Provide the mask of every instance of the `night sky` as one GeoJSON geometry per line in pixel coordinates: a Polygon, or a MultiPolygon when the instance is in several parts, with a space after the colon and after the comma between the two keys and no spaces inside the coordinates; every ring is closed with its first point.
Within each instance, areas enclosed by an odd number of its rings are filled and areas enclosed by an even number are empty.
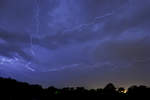
{"type": "Polygon", "coordinates": [[[111,82],[119,86],[127,87],[134,84],[138,85],[141,84],[150,86],[150,14],[150,0],[0,0],[0,77],[9,77],[34,84],[40,84],[46,87],[51,85],[59,88],[69,86],[83,86],[87,88],[95,88],[102,87],[108,83],[111,82]]]}

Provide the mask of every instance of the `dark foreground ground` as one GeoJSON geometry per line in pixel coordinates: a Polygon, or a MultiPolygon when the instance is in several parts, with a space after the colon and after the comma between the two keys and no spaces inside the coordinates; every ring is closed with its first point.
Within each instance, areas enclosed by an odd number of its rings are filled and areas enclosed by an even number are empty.
{"type": "Polygon", "coordinates": [[[146,86],[137,86],[135,85],[128,88],[128,90],[126,90],[122,87],[118,88],[114,88],[116,87],[111,83],[107,84],[103,89],[99,88],[100,89],[92,89],[88,90],[83,87],[70,88],[66,88],[58,89],[54,87],[43,88],[39,85],[31,85],[27,83],[19,82],[15,80],[9,78],[9,79],[4,78],[0,78],[0,100],[50,100],[55,97],[63,97],[72,99],[70,98],[74,97],[76,98],[83,97],[90,97],[95,98],[95,97],[99,98],[104,99],[109,97],[114,98],[118,97],[121,98],[138,97],[142,97],[142,98],[150,96],[150,88],[146,86]]]}

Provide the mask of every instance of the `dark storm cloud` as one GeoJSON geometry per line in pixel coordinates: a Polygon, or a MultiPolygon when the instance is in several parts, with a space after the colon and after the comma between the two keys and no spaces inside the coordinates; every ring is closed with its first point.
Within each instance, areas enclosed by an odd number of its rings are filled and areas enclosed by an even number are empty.
{"type": "MultiPolygon", "coordinates": [[[[36,29],[35,28],[33,24],[31,24],[31,22],[35,23],[35,18],[34,14],[36,13],[36,0],[32,0],[31,2],[27,1],[23,1],[23,2],[17,0],[12,2],[11,2],[8,0],[2,0],[1,3],[2,1],[4,7],[1,8],[2,14],[6,18],[2,17],[3,20],[1,24],[6,23],[2,27],[6,28],[8,24],[12,27],[8,27],[11,31],[15,31],[12,33],[12,32],[8,34],[5,33],[2,38],[5,38],[7,34],[7,41],[12,41],[16,43],[19,41],[21,42],[17,43],[21,45],[22,41],[24,45],[26,44],[30,45],[30,38],[29,34],[33,34],[33,36],[34,36],[33,32],[36,32],[32,30],[29,31],[32,32],[32,33],[27,33],[26,31],[32,28],[36,29]],[[13,12],[14,13],[9,13],[9,12],[13,12]]],[[[34,37],[33,37],[33,45],[39,45],[46,48],[51,49],[57,48],[64,45],[69,44],[73,43],[71,42],[76,42],[78,43],[88,41],[94,38],[98,34],[93,35],[91,30],[89,30],[89,29],[91,25],[87,26],[85,26],[85,29],[86,30],[78,31],[78,29],[65,33],[67,34],[62,33],[62,30],[59,30],[58,34],[57,34],[53,36],[47,36],[44,38],[42,38],[39,40],[34,37]]],[[[93,2],[89,0],[90,1],[86,1],[82,0],[84,1],[76,1],[78,2],[76,3],[81,5],[77,7],[79,7],[81,11],[76,10],[74,5],[74,1],[70,1],[68,4],[72,5],[73,10],[69,10],[67,9],[69,8],[64,8],[64,10],[68,10],[66,13],[67,14],[69,19],[71,18],[70,22],[71,21],[73,21],[73,19],[78,19],[74,17],[73,17],[71,12],[74,11],[76,11],[74,13],[78,15],[83,13],[83,18],[87,21],[83,23],[89,23],[88,20],[88,16],[90,17],[93,16],[92,19],[97,16],[100,16],[108,12],[114,5],[111,6],[107,8],[106,12],[96,15],[98,12],[96,9],[100,9],[99,13],[100,12],[102,12],[104,8],[99,6],[98,4],[103,5],[108,5],[108,7],[111,3],[107,1],[103,2],[104,1],[99,1],[93,2]],[[96,10],[95,14],[92,12],[96,10]],[[90,15],[85,15],[89,13],[90,15]]],[[[48,29],[47,20],[49,20],[51,24],[52,23],[51,20],[53,21],[55,20],[59,20],[59,19],[56,19],[54,15],[54,17],[48,16],[48,12],[51,12],[56,9],[56,4],[58,8],[59,6],[65,7],[65,5],[61,2],[55,1],[55,2],[53,0],[49,1],[40,1],[40,13],[39,17],[40,23],[40,30],[41,34],[45,34],[46,30],[48,29]]],[[[49,34],[54,33],[55,30],[51,30],[47,33],[49,34]]],[[[62,12],[62,18],[60,17],[60,22],[63,20],[63,15],[65,19],[65,17],[62,12]]],[[[59,23],[57,24],[52,25],[57,29],[59,23]]],[[[63,22],[62,25],[66,26],[66,21],[65,23],[62,21],[63,22]]],[[[60,10],[61,12],[61,7],[57,10],[60,10]]],[[[59,11],[58,14],[60,13],[60,16],[61,16],[61,13],[59,11]]],[[[81,29],[84,28],[84,27],[81,27],[81,29]]]]}
{"type": "Polygon", "coordinates": [[[150,56],[148,50],[149,52],[149,30],[147,26],[149,26],[148,22],[150,21],[149,16],[150,18],[149,4],[150,4],[149,1],[144,0],[146,1],[144,3],[138,2],[137,2],[131,6],[132,5],[129,6],[125,9],[123,9],[110,18],[105,24],[104,26],[103,35],[101,36],[111,36],[110,40],[105,42],[104,43],[99,45],[96,50],[96,54],[95,54],[99,59],[103,61],[106,60],[111,61],[109,62],[115,61],[119,62],[124,61],[127,63],[129,63],[133,61],[133,60],[140,59],[144,61],[148,61],[146,60],[149,59],[150,56]]]}
{"type": "MultiPolygon", "coordinates": [[[[34,73],[29,73],[26,76],[43,84],[51,83],[58,86],[61,82],[65,86],[65,82],[73,82],[77,81],[76,85],[77,84],[81,84],[88,85],[93,83],[94,81],[96,85],[97,80],[101,79],[105,82],[109,80],[113,80],[116,81],[126,79],[123,81],[129,81],[127,78],[129,78],[131,82],[134,78],[137,82],[140,73],[145,76],[140,77],[148,81],[145,73],[149,73],[144,69],[148,70],[149,63],[150,59],[149,34],[150,10],[150,4],[149,0],[40,0],[39,4],[34,0],[0,0],[0,57],[3,56],[13,58],[16,54],[20,56],[27,61],[26,68],[37,68],[38,71],[34,73]],[[41,83],[49,78],[49,77],[55,80],[49,80],[45,83],[41,83]],[[39,5],[39,11],[37,11],[37,6],[39,5]],[[37,29],[37,24],[39,24],[39,29],[37,29]],[[125,73],[129,73],[129,75],[124,75],[125,73]],[[30,53],[32,49],[33,54],[30,53]],[[45,73],[40,73],[43,71],[43,69],[45,73]],[[36,13],[39,12],[39,15],[36,13]],[[122,69],[125,68],[126,70],[122,69]]],[[[17,78],[16,71],[8,68],[4,70],[8,70],[16,75],[17,78]]],[[[18,72],[20,76],[26,73],[26,70],[25,73],[18,72]]]]}
{"type": "Polygon", "coordinates": [[[32,21],[32,17],[34,13],[33,10],[30,9],[33,9],[33,5],[32,7],[33,2],[32,2],[33,0],[29,2],[30,1],[18,0],[12,0],[14,1],[8,0],[1,0],[0,2],[2,2],[2,5],[0,9],[0,17],[1,21],[0,19],[1,23],[0,24],[1,28],[3,28],[7,30],[18,32],[26,31],[27,28],[33,27],[34,26],[30,25],[32,21]]]}
{"type": "Polygon", "coordinates": [[[29,45],[29,38],[30,40],[29,36],[21,34],[16,34],[15,32],[15,34],[7,32],[3,30],[1,30],[0,33],[0,39],[1,39],[5,42],[1,43],[0,42],[1,47],[0,52],[1,55],[13,58],[16,54],[17,54],[22,57],[26,60],[31,60],[32,57],[26,53],[25,53],[23,49],[24,49],[26,45],[29,45]]]}
{"type": "Polygon", "coordinates": [[[149,49],[150,51],[149,43],[150,43],[149,39],[150,37],[148,36],[144,37],[139,38],[141,39],[131,40],[126,39],[122,40],[109,40],[106,42],[98,46],[96,50],[95,55],[97,59],[97,60],[102,61],[108,60],[109,61],[119,62],[124,61],[129,63],[133,61],[141,61],[139,60],[145,61],[150,60],[150,56],[149,49]]]}
{"type": "MultiPolygon", "coordinates": [[[[126,9],[124,9],[117,13],[116,14],[114,17],[110,18],[108,22],[105,23],[104,30],[103,32],[107,34],[112,34],[112,36],[116,36],[116,35],[120,34],[125,31],[133,28],[137,28],[138,26],[142,24],[146,24],[150,21],[149,16],[150,18],[150,11],[147,9],[150,9],[149,4],[150,4],[149,1],[145,0],[145,2],[141,2],[137,1],[133,3],[132,4],[132,5],[129,4],[126,9]]],[[[140,26],[139,28],[144,28],[140,26]]]]}
{"type": "Polygon", "coordinates": [[[91,0],[81,0],[81,1],[79,0],[81,5],[84,12],[84,14],[88,19],[89,20],[94,20],[92,19],[96,17],[94,16],[100,16],[105,14],[106,13],[111,12],[118,9],[119,8],[129,2],[126,0],[94,0],[94,2],[91,0]]]}
{"type": "MultiPolygon", "coordinates": [[[[130,7],[129,3],[126,2],[125,5],[127,5],[127,7],[125,10],[123,6],[121,9],[122,10],[116,10],[113,15],[107,18],[102,20],[105,21],[106,19],[106,23],[104,23],[104,29],[100,30],[100,32],[96,32],[96,33],[92,31],[92,27],[95,25],[87,23],[87,26],[85,23],[85,27],[83,24],[83,27],[77,29],[72,31],[70,31],[66,34],[61,33],[63,32],[57,32],[59,33],[53,36],[49,36],[42,40],[48,41],[43,44],[50,43],[52,43],[56,49],[59,45],[68,44],[72,43],[72,41],[75,42],[84,42],[89,41],[96,38],[97,37],[99,37],[99,39],[106,35],[117,36],[115,35],[122,34],[124,31],[138,27],[140,28],[144,28],[145,26],[140,27],[138,26],[142,24],[146,25],[149,20],[150,14],[148,9],[149,9],[148,3],[147,2],[141,5],[141,2],[138,2],[134,5],[130,7]],[[136,7],[139,6],[139,5],[141,6],[138,8],[136,7]],[[54,41],[54,45],[53,43],[54,41]]],[[[97,12],[102,9],[99,8],[95,6],[97,4],[98,5],[99,3],[96,3],[99,2],[101,3],[99,4],[107,4],[111,4],[111,3],[107,1],[107,2],[98,1],[96,2],[88,1],[87,2],[81,1],[84,2],[82,5],[84,5],[88,7],[83,8],[87,10],[87,15],[88,13],[92,16],[93,15],[95,17],[99,15],[95,15],[91,13],[94,13],[99,14],[100,17],[102,15],[97,12]],[[92,9],[96,9],[97,8],[98,11],[92,9]],[[91,7],[89,6],[94,6],[95,7],[91,7]],[[88,3],[90,4],[86,4],[87,3],[88,3]],[[94,4],[92,4],[93,2],[94,4]]],[[[118,3],[122,4],[121,1],[118,3]]],[[[107,10],[107,14],[109,11],[110,10],[107,10]]],[[[105,15],[106,12],[102,14],[105,15]]],[[[93,19],[92,21],[88,21],[92,23],[93,19]]],[[[112,5],[114,6],[113,3],[112,5]]],[[[102,11],[104,11],[103,9],[102,11]]],[[[96,22],[95,24],[97,24],[96,22]]],[[[100,12],[101,14],[101,11],[100,12]]]]}
{"type": "MultiPolygon", "coordinates": [[[[74,13],[78,15],[83,13],[83,16],[85,25],[81,23],[82,27],[67,32],[64,30],[59,30],[53,35],[49,35],[56,32],[54,30],[50,30],[48,34],[38,39],[34,36],[38,34],[28,33],[20,28],[22,24],[24,28],[29,24],[31,24],[31,18],[33,23],[34,21],[34,16],[36,8],[35,1],[30,2],[28,1],[24,1],[22,2],[17,0],[13,2],[12,1],[13,6],[11,5],[9,9],[8,7],[11,2],[7,0],[7,1],[2,0],[3,8],[2,6],[1,11],[5,11],[6,13],[2,12],[2,15],[6,15],[5,16],[9,21],[8,22],[9,24],[14,23],[14,24],[18,29],[16,29],[16,27],[14,32],[1,32],[0,35],[3,40],[7,41],[7,44],[10,45],[14,46],[15,48],[19,48],[17,52],[17,50],[12,50],[12,52],[14,51],[22,54],[24,48],[29,48],[31,44],[31,36],[33,36],[32,39],[32,45],[38,45],[45,48],[50,49],[58,49],[64,46],[65,45],[70,45],[78,43],[84,43],[93,40],[103,39],[102,37],[108,34],[108,36],[116,36],[116,34],[121,34],[125,31],[136,27],[148,21],[149,21],[149,15],[150,17],[149,11],[149,7],[147,2],[141,5],[141,2],[136,2],[131,9],[128,5],[125,10],[124,7],[120,10],[116,10],[119,8],[123,6],[128,4],[128,1],[119,1],[121,0],[109,1],[111,0],[101,1],[97,0],[93,2],[94,1],[88,0],[84,1],[76,1],[80,9],[80,13],[78,10],[74,10],[75,6],[72,7],[72,10],[69,10],[67,9],[69,8],[64,8],[64,10],[67,10],[66,13],[67,14],[69,19],[70,19],[70,17],[72,22],[75,17],[73,17],[71,11],[75,11],[74,13]],[[96,17],[102,16],[108,13],[112,12],[113,9],[114,13],[109,17],[105,19],[102,19],[103,21],[93,23],[96,17]],[[95,24],[97,24],[101,23],[101,22],[105,23],[102,29],[95,32],[94,33],[92,29],[95,24]],[[13,14],[7,13],[11,11],[12,9],[13,14]],[[141,6],[137,8],[136,7],[140,5],[141,6]],[[27,20],[28,24],[25,24],[27,20]]],[[[44,26],[47,20],[43,19],[48,19],[53,25],[57,30],[59,23],[53,23],[54,20],[62,21],[62,25],[64,25],[67,23],[63,21],[67,17],[60,12],[60,15],[63,15],[61,19],[56,19],[57,17],[48,16],[48,12],[54,12],[54,14],[59,15],[59,10],[62,11],[60,6],[64,7],[67,3],[63,4],[65,2],[60,2],[56,1],[57,2],[51,1],[40,1],[40,16],[39,14],[41,25],[40,23],[42,29],[41,30],[41,34],[42,34],[46,31],[42,31],[43,30],[45,30],[44,26]],[[50,3],[52,7],[48,7],[50,3]],[[59,9],[57,10],[56,10],[56,14],[54,9],[59,9]]],[[[68,4],[73,5],[75,1],[70,1],[68,4]]],[[[115,48],[114,44],[109,43],[109,45],[115,48]]],[[[34,26],[30,25],[28,26],[30,26],[34,28],[34,26]]],[[[13,25],[9,25],[12,26],[13,28],[13,25]]],[[[99,28],[101,27],[100,25],[99,28]]],[[[35,31],[30,31],[33,32],[35,31]]]]}
{"type": "MultiPolygon", "coordinates": [[[[21,56],[26,60],[31,60],[32,57],[27,53],[30,51],[26,52],[23,50],[26,48],[30,48],[31,44],[31,36],[33,36],[36,31],[35,23],[36,9],[36,0],[12,0],[1,0],[0,3],[1,4],[0,9],[0,38],[4,40],[6,43],[1,44],[1,55],[3,55],[11,57],[15,56],[17,53],[20,57],[21,56]]],[[[47,16],[45,15],[47,11],[44,9],[46,9],[49,11],[55,8],[56,2],[57,4],[56,0],[49,1],[47,0],[45,1],[40,2],[39,1],[41,10],[40,13],[41,17],[40,16],[39,20],[42,19],[42,16],[47,16]],[[46,5],[47,3],[47,7],[46,5]]],[[[37,37],[32,37],[34,42],[33,42],[34,44],[32,45],[39,45],[39,39],[35,38],[37,37]]]]}
{"type": "Polygon", "coordinates": [[[2,39],[7,41],[8,43],[12,43],[11,42],[15,44],[15,43],[18,44],[16,43],[21,44],[26,44],[27,42],[27,45],[30,41],[30,35],[28,34],[26,34],[24,33],[25,34],[21,33],[23,34],[19,33],[13,32],[15,33],[11,32],[8,32],[4,30],[0,30],[0,38],[2,38],[2,39]]]}
{"type": "Polygon", "coordinates": [[[22,57],[26,60],[31,60],[32,57],[24,52],[21,47],[20,49],[18,46],[7,44],[1,44],[1,48],[3,49],[0,50],[0,54],[7,57],[14,58],[15,55],[17,54],[22,57]]]}

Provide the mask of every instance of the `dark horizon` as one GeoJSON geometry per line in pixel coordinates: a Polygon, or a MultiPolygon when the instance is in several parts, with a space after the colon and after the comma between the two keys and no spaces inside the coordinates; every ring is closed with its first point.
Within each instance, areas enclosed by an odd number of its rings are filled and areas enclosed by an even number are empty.
{"type": "Polygon", "coordinates": [[[123,88],[125,87],[118,87],[117,89],[113,83],[108,83],[104,88],[90,89],[86,89],[83,87],[66,87],[59,89],[52,86],[50,86],[47,88],[43,88],[39,85],[38,84],[32,85],[27,83],[21,82],[19,82],[13,79],[0,78],[0,90],[1,94],[0,98],[5,98],[5,100],[43,100],[49,100],[55,97],[58,98],[60,97],[71,98],[89,97],[103,99],[109,98],[114,99],[118,98],[123,99],[121,98],[132,99],[133,96],[135,98],[140,97],[144,98],[149,97],[150,91],[150,87],[149,87],[143,85],[137,86],[135,85],[131,86],[127,89],[123,88]]]}

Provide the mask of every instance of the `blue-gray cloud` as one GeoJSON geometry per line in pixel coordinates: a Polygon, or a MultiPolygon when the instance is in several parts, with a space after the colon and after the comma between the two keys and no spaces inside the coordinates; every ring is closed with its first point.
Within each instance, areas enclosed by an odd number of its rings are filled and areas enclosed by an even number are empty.
{"type": "MultiPolygon", "coordinates": [[[[46,84],[51,83],[58,86],[60,81],[65,85],[66,79],[68,83],[78,79],[86,85],[92,84],[92,81],[96,82],[99,78],[105,82],[112,79],[117,75],[121,74],[121,76],[116,78],[118,80],[124,77],[125,81],[128,77],[128,74],[125,78],[122,73],[132,73],[132,71],[136,69],[137,73],[133,73],[133,79],[135,78],[138,82],[138,76],[137,74],[146,72],[147,67],[145,67],[149,65],[150,56],[149,51],[150,50],[149,45],[149,21],[150,13],[148,9],[150,8],[150,2],[146,0],[99,0],[39,0],[39,4],[37,4],[37,0],[1,0],[0,3],[0,56],[0,62],[4,61],[7,62],[14,61],[11,59],[15,59],[16,64],[11,65],[11,64],[2,63],[1,66],[7,66],[6,70],[5,67],[1,67],[0,69],[7,72],[13,72],[12,76],[17,78],[18,76],[14,73],[16,72],[24,77],[34,76],[30,79],[34,83],[37,79],[39,83],[46,84]],[[45,83],[43,83],[49,76],[53,76],[56,78],[55,82],[51,80],[45,83]],[[137,65],[139,64],[144,68],[140,73],[141,68],[137,65]],[[23,72],[24,71],[23,75],[19,72],[21,67],[23,72]],[[20,66],[19,68],[17,67],[7,67],[9,66],[20,66]],[[38,77],[42,78],[41,81],[38,77]],[[67,74],[72,74],[68,76],[67,74]],[[87,76],[90,78],[85,78],[87,76]],[[30,70],[31,72],[26,71],[30,70]],[[62,76],[62,79],[59,77],[62,76]],[[108,75],[112,77],[106,76],[108,75]]],[[[146,77],[144,81],[149,82],[146,77]]],[[[83,84],[78,81],[77,85],[78,84],[83,84]]],[[[97,82],[96,86],[101,82],[97,82]]]]}

